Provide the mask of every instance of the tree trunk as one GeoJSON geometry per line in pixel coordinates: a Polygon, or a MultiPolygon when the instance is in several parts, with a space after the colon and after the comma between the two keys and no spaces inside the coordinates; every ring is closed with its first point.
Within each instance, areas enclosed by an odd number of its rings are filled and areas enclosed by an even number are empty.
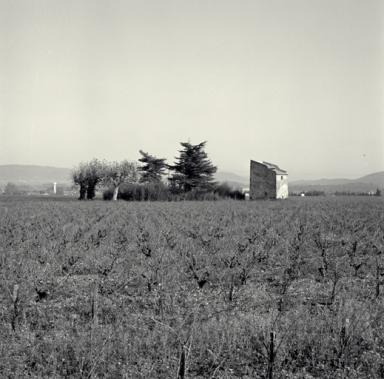
{"type": "Polygon", "coordinates": [[[118,197],[119,190],[119,186],[117,186],[114,188],[113,199],[115,201],[116,201],[118,197]]]}
{"type": "Polygon", "coordinates": [[[86,192],[87,190],[85,185],[84,184],[80,184],[80,187],[79,200],[84,200],[85,198],[86,192]]]}
{"type": "Polygon", "coordinates": [[[87,189],[87,199],[89,200],[93,200],[95,197],[95,187],[96,187],[94,183],[89,183],[87,189]]]}

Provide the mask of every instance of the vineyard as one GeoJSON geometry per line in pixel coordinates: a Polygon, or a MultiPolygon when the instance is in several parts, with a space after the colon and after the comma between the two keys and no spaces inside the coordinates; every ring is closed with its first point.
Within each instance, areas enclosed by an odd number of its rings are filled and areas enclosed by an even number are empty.
{"type": "Polygon", "coordinates": [[[2,197],[0,204],[0,377],[149,378],[384,378],[384,203],[380,197],[359,198],[300,198],[283,201],[242,202],[232,201],[202,202],[116,202],[15,198],[2,197]]]}

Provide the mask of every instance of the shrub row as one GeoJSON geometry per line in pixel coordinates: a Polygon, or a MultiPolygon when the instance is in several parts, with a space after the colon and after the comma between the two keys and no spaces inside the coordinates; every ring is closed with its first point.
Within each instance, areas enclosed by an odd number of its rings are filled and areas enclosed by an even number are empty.
{"type": "MultiPolygon", "coordinates": [[[[240,190],[233,190],[230,186],[225,183],[218,185],[213,191],[207,191],[195,189],[184,193],[173,193],[164,183],[137,183],[133,184],[122,184],[118,196],[119,199],[129,201],[170,201],[193,200],[212,200],[227,199],[229,198],[237,200],[244,200],[245,196],[240,190]]],[[[103,192],[103,200],[112,200],[113,196],[113,189],[109,188],[103,192]]]]}

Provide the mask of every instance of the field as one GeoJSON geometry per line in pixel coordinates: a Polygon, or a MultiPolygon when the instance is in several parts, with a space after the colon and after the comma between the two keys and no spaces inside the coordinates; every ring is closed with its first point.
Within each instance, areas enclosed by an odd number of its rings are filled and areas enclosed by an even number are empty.
{"type": "Polygon", "coordinates": [[[2,197],[0,204],[0,377],[149,378],[384,378],[384,201],[380,198],[300,198],[283,201],[249,202],[221,201],[216,202],[142,203],[13,198],[2,197]]]}

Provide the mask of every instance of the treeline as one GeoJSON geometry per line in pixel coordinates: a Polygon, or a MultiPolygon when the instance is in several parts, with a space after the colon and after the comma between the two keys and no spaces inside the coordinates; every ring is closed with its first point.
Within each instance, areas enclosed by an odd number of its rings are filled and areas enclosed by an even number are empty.
{"type": "Polygon", "coordinates": [[[359,192],[341,191],[336,191],[334,194],[337,196],[381,196],[381,190],[377,188],[375,192],[371,191],[369,192],[359,192]]]}
{"type": "Polygon", "coordinates": [[[326,195],[324,191],[312,190],[310,191],[295,192],[291,192],[290,191],[289,196],[324,196],[326,195]]]}
{"type": "Polygon", "coordinates": [[[79,187],[79,200],[91,200],[95,198],[97,189],[102,189],[104,200],[115,200],[119,199],[140,201],[149,200],[155,201],[186,200],[212,200],[223,198],[244,199],[244,195],[241,191],[232,189],[226,184],[219,184],[214,181],[214,175],[218,169],[209,159],[205,150],[206,140],[196,145],[186,142],[181,143],[182,147],[176,160],[173,164],[167,164],[165,158],[159,158],[141,150],[138,162],[133,162],[125,160],[121,162],[109,162],[96,159],[81,163],[73,170],[72,175],[73,183],[79,187]]]}
{"type": "Polygon", "coordinates": [[[315,190],[299,192],[291,192],[290,191],[289,196],[324,196],[330,195],[339,196],[381,196],[381,190],[377,188],[375,192],[372,191],[368,192],[360,192],[342,191],[338,191],[326,193],[325,191],[315,190]]]}

